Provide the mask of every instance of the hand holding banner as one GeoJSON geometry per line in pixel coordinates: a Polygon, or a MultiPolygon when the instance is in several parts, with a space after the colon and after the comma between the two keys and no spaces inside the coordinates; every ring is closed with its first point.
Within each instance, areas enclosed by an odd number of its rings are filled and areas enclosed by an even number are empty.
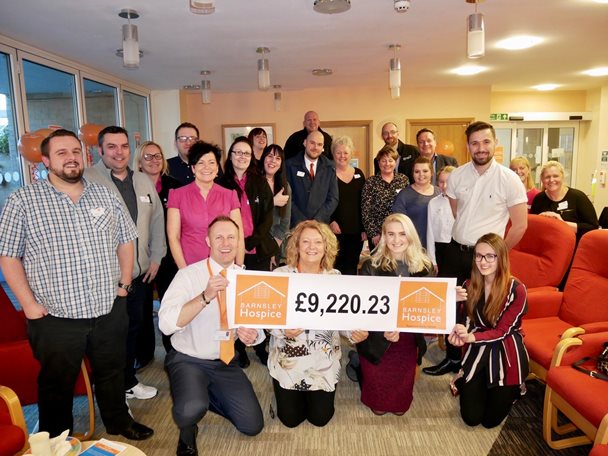
{"type": "Polygon", "coordinates": [[[229,327],[274,328],[296,328],[309,329],[394,331],[426,333],[449,333],[455,324],[455,278],[419,278],[309,274],[294,274],[270,272],[228,270],[227,303],[229,327]]]}

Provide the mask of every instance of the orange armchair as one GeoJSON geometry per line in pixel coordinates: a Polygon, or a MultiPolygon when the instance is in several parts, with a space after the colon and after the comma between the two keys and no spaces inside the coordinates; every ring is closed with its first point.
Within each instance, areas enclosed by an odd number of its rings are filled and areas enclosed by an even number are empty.
{"type": "MultiPolygon", "coordinates": [[[[588,356],[597,356],[603,347],[603,343],[608,341],[608,332],[600,332],[561,340],[557,346],[547,375],[543,417],[543,436],[548,445],[554,449],[560,449],[587,444],[603,445],[608,443],[608,382],[594,378],[573,368],[571,363],[588,356]],[[553,432],[560,435],[572,432],[578,429],[583,435],[559,439],[554,439],[553,432]],[[571,422],[560,426],[557,421],[558,410],[571,422]]],[[[595,368],[589,365],[589,371],[595,368]]]]}
{"type": "Polygon", "coordinates": [[[529,292],[541,287],[557,288],[566,272],[574,254],[576,239],[575,233],[561,221],[538,215],[528,214],[528,228],[519,243],[509,252],[511,273],[526,285],[529,292]]]}
{"type": "MultiPolygon", "coordinates": [[[[38,390],[37,379],[40,369],[40,365],[33,355],[27,336],[27,326],[25,317],[22,311],[17,311],[1,286],[0,287],[0,367],[0,385],[5,385],[14,391],[22,405],[34,404],[38,402],[38,390]]],[[[81,434],[73,434],[80,439],[87,440],[94,432],[94,417],[95,411],[92,391],[87,364],[83,361],[80,374],[75,389],[75,395],[87,395],[89,412],[89,426],[87,431],[81,434]]]]}
{"type": "Polygon", "coordinates": [[[13,390],[5,386],[0,385],[0,456],[12,456],[25,449],[26,445],[27,430],[20,402],[13,390]]]}
{"type": "Polygon", "coordinates": [[[539,291],[528,295],[528,313],[521,324],[525,335],[525,342],[530,358],[530,371],[543,381],[551,361],[554,349],[561,338],[571,337],[588,332],[608,331],[608,262],[605,258],[608,247],[608,230],[594,230],[584,235],[581,239],[576,252],[569,276],[563,292],[553,291],[539,291]]]}

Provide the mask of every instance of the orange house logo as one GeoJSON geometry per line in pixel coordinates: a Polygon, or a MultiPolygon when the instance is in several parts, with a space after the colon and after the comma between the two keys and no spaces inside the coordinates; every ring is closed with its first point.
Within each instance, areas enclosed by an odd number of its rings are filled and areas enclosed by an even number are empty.
{"type": "Polygon", "coordinates": [[[266,275],[262,276],[248,275],[237,275],[236,284],[235,325],[257,325],[260,327],[264,327],[268,325],[285,325],[287,314],[287,300],[289,277],[274,277],[266,275]]]}
{"type": "Polygon", "coordinates": [[[426,282],[404,281],[400,283],[397,323],[397,328],[415,328],[444,329],[446,324],[446,306],[447,282],[426,282]]]}

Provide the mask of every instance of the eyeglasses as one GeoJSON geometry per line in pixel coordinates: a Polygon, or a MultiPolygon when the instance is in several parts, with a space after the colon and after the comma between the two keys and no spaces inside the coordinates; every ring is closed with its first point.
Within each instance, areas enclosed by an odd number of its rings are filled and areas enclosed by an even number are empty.
{"type": "Polygon", "coordinates": [[[161,153],[151,154],[145,153],[143,156],[144,160],[147,161],[158,160],[156,161],[161,160],[163,159],[163,155],[161,153]]]}
{"type": "Polygon", "coordinates": [[[248,158],[252,156],[252,154],[253,153],[244,151],[238,150],[232,150],[232,154],[233,154],[239,157],[243,157],[248,158]]]}
{"type": "Polygon", "coordinates": [[[496,261],[498,255],[489,253],[484,255],[477,253],[475,253],[474,260],[477,262],[481,262],[483,258],[487,263],[492,263],[496,261]]]}
{"type": "Polygon", "coordinates": [[[177,141],[182,143],[189,142],[194,142],[198,140],[198,137],[196,136],[179,136],[175,139],[177,139],[177,141]]]}

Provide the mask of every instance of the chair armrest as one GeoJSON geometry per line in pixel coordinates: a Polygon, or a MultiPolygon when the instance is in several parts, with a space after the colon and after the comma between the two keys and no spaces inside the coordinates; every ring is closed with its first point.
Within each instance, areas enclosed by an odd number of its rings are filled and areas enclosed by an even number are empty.
{"type": "Polygon", "coordinates": [[[608,332],[597,332],[599,333],[584,334],[574,338],[563,339],[556,347],[552,361],[551,367],[562,365],[570,365],[576,361],[586,357],[597,357],[603,347],[603,344],[608,341],[608,332]]]}
{"type": "Polygon", "coordinates": [[[12,424],[21,428],[24,433],[25,437],[27,441],[28,431],[25,422],[23,412],[19,399],[13,390],[5,386],[0,385],[0,399],[3,400],[6,405],[12,424]]]}
{"type": "MultiPolygon", "coordinates": [[[[580,325],[581,328],[583,328],[586,334],[593,333],[604,332],[608,332],[608,321],[605,321],[601,322],[596,322],[580,325]]],[[[608,341],[608,337],[607,336],[606,341],[608,341]]]]}
{"type": "Polygon", "coordinates": [[[529,319],[557,316],[562,303],[563,293],[558,291],[550,290],[552,291],[539,291],[528,294],[528,311],[524,318],[529,319]]]}

